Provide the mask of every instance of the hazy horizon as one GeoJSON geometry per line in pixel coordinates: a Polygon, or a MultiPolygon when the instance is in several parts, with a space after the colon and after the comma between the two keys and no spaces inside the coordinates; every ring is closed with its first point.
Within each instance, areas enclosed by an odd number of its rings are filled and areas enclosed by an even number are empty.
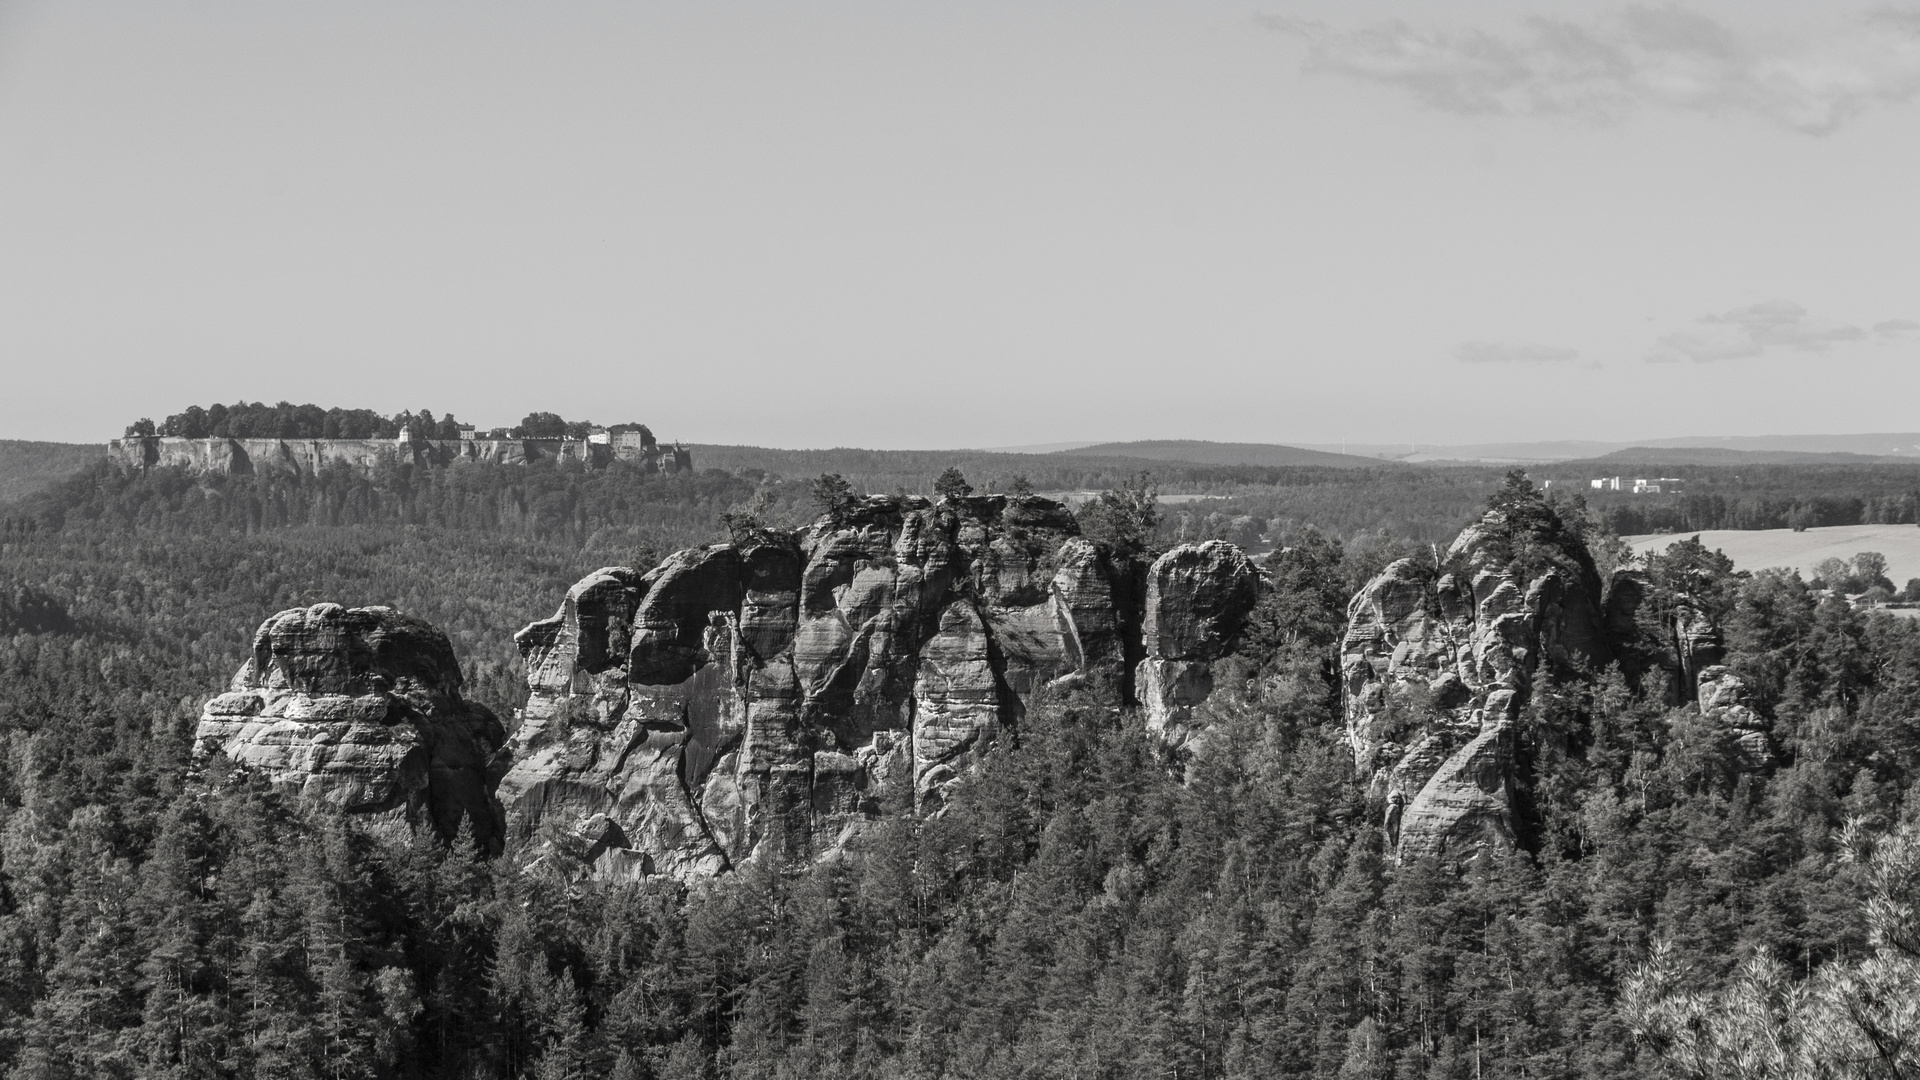
{"type": "Polygon", "coordinates": [[[133,418],[239,399],[450,412],[490,427],[538,408],[606,422],[641,419],[667,440],[791,447],[948,448],[1185,438],[1298,445],[1640,440],[1703,436],[1903,431],[1920,359],[1920,214],[1920,7],[1705,3],[1654,8],[1581,2],[1538,17],[1523,5],[1141,3],[710,5],[343,3],[312,7],[191,1],[148,5],[20,3],[0,7],[0,438],[104,441],[133,418]]]}

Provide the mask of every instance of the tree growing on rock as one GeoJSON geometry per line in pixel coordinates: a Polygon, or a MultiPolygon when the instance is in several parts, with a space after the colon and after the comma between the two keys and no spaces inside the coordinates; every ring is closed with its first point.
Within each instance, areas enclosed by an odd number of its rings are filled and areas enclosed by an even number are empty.
{"type": "Polygon", "coordinates": [[[1157,534],[1161,516],[1158,509],[1157,486],[1150,473],[1142,472],[1085,504],[1076,515],[1082,534],[1122,557],[1144,562],[1149,561],[1158,553],[1157,534]]]}
{"type": "Polygon", "coordinates": [[[967,497],[972,494],[973,489],[959,469],[954,467],[948,467],[934,480],[933,489],[938,499],[947,500],[967,497]]]}
{"type": "Polygon", "coordinates": [[[839,473],[826,473],[810,482],[809,493],[813,503],[836,525],[842,523],[855,498],[851,484],[839,473]]]}
{"type": "MultiPolygon", "coordinates": [[[[756,491],[751,499],[722,513],[719,518],[722,528],[727,532],[730,542],[736,547],[744,547],[757,541],[767,529],[767,518],[774,508],[775,500],[772,491],[765,486],[756,491]]],[[[659,561],[655,555],[654,564],[659,561]]]]}
{"type": "Polygon", "coordinates": [[[1583,523],[1585,515],[1584,502],[1575,507],[1548,501],[1528,477],[1524,469],[1509,470],[1500,488],[1487,498],[1487,507],[1500,515],[1498,529],[1490,529],[1493,549],[1521,578],[1529,580],[1555,568],[1569,573],[1575,580],[1594,572],[1589,556],[1584,566],[1568,555],[1568,551],[1586,551],[1581,526],[1562,516],[1561,508],[1576,512],[1568,515],[1583,523]]]}

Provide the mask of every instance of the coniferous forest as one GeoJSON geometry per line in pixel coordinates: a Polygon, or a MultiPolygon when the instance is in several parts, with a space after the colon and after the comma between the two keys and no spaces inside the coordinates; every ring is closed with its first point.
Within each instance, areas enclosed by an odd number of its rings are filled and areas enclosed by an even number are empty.
{"type": "MultiPolygon", "coordinates": [[[[1920,622],[1856,609],[1787,572],[1742,572],[1686,543],[1645,567],[1654,592],[1683,589],[1715,619],[1780,753],[1758,772],[1653,670],[1580,672],[1536,687],[1520,724],[1524,824],[1519,851],[1457,865],[1395,864],[1345,743],[1337,659],[1349,598],[1402,544],[1331,523],[1292,522],[1237,659],[1216,672],[1215,731],[1189,760],[1173,760],[1099,687],[1042,699],[929,816],[890,813],[841,858],[815,864],[754,865],[705,883],[585,884],[530,864],[523,849],[483,858],[469,837],[378,838],[326,809],[274,794],[240,770],[187,759],[199,704],[225,687],[268,614],[321,601],[394,605],[447,631],[473,698],[509,718],[525,692],[511,636],[594,566],[634,565],[804,507],[801,497],[719,470],[674,476],[501,467],[288,479],[118,472],[103,465],[0,511],[0,1064],[8,1077],[933,1077],[1396,1078],[1916,1075],[1920,1046],[1915,773],[1920,769],[1920,622]]],[[[1604,516],[1512,483],[1498,497],[1617,560],[1604,516]]]]}

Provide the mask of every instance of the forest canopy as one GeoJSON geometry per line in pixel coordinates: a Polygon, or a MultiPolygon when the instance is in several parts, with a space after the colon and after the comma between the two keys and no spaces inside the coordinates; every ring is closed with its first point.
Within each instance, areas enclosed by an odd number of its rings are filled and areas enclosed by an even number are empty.
{"type": "MultiPolygon", "coordinates": [[[[870,483],[831,472],[809,482],[713,471],[667,476],[556,465],[403,467],[375,476],[190,476],[180,469],[122,470],[106,462],[13,508],[0,538],[0,1074],[12,1077],[316,1077],[929,1078],[1326,1076],[1348,1078],[1661,1077],[1686,1032],[1765,1033],[1738,1015],[1764,988],[1798,1032],[1821,1020],[1802,992],[1872,977],[1888,945],[1871,912],[1920,898],[1849,856],[1849,836],[1893,834],[1920,815],[1920,622],[1857,609],[1787,572],[1742,573],[1697,543],[1645,560],[1647,619],[1667,620],[1684,601],[1712,613],[1779,754],[1763,771],[1692,706],[1672,706],[1664,668],[1542,675],[1519,725],[1521,847],[1464,867],[1395,863],[1381,836],[1381,799],[1357,782],[1342,715],[1338,657],[1350,596],[1388,560],[1420,551],[1301,524],[1263,561],[1268,581],[1239,657],[1215,670],[1214,734],[1187,762],[1170,761],[1134,711],[1069,688],[1042,696],[956,787],[943,814],[891,816],[832,862],[754,866],[700,887],[660,878],[614,887],[575,882],[540,860],[540,834],[488,861],[467,840],[383,836],[191,754],[196,716],[249,656],[253,629],[275,611],[324,601],[394,605],[447,631],[469,695],[511,722],[526,682],[511,636],[599,565],[652,566],[665,551],[723,539],[722,517],[842,510],[870,483]]],[[[1426,488],[1446,515],[1461,497],[1506,514],[1516,561],[1539,536],[1605,537],[1595,512],[1497,474],[1426,488]]],[[[1125,474],[1081,511],[1082,528],[1113,547],[1158,545],[1153,479],[1125,474]]],[[[925,477],[955,495],[990,483],[950,463],[925,477]]]]}
{"type": "MultiPolygon", "coordinates": [[[[241,400],[233,404],[193,405],[157,424],[147,417],[126,426],[125,437],[166,436],[190,438],[393,439],[406,430],[413,438],[454,439],[461,437],[460,422],[449,412],[436,415],[432,409],[406,410],[387,417],[371,409],[323,408],[312,403],[297,405],[284,401],[271,405],[241,400]]],[[[554,412],[534,411],[510,428],[490,430],[512,438],[583,438],[601,427],[587,420],[568,421],[554,412]]],[[[646,430],[643,424],[615,424],[610,431],[646,430]]]]}

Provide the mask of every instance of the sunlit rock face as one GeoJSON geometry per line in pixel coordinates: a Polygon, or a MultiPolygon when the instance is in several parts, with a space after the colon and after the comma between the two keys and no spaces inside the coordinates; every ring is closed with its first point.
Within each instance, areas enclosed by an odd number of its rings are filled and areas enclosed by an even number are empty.
{"type": "Polygon", "coordinates": [[[464,819],[479,843],[496,850],[502,840],[502,818],[488,770],[505,739],[499,720],[485,707],[463,700],[460,670],[447,637],[430,624],[387,607],[345,608],[334,603],[286,610],[266,620],[255,634],[251,658],[242,665],[226,692],[207,702],[195,733],[194,755],[203,761],[217,754],[264,775],[279,790],[335,805],[376,827],[402,832],[428,826],[447,838],[456,835],[464,819]]]}
{"type": "Polygon", "coordinates": [[[1729,667],[1716,665],[1701,670],[1696,684],[1698,712],[1717,730],[1730,739],[1740,768],[1746,771],[1758,772],[1779,763],[1773,746],[1770,723],[1753,707],[1749,688],[1744,680],[1729,667]]]}
{"type": "Polygon", "coordinates": [[[1511,811],[1516,721],[1544,665],[1565,671],[1602,669],[1612,658],[1599,578],[1583,545],[1570,535],[1520,533],[1504,512],[1495,509],[1459,535],[1443,556],[1399,559],[1361,589],[1352,600],[1341,655],[1347,735],[1360,776],[1388,807],[1388,833],[1402,859],[1426,856],[1463,857],[1483,848],[1510,848],[1515,834],[1511,811]]]}
{"type": "Polygon", "coordinates": [[[585,872],[609,879],[639,871],[700,878],[769,853],[802,857],[828,855],[882,812],[935,813],[972,755],[1018,724],[1034,694],[1086,685],[1122,700],[1137,666],[1142,680],[1158,678],[1154,663],[1201,666],[1222,652],[1250,608],[1259,579],[1238,549],[1218,543],[1175,549],[1154,566],[1145,590],[1140,573],[1081,536],[1067,507],[1038,497],[992,495],[931,501],[910,497],[871,497],[802,531],[761,531],[744,542],[679,552],[645,575],[618,566],[597,571],[572,587],[554,617],[531,624],[517,636],[531,687],[499,793],[513,831],[547,835],[560,848],[599,849],[585,872]],[[1142,611],[1142,592],[1153,597],[1155,613],[1142,611]]]}
{"type": "Polygon", "coordinates": [[[377,476],[382,470],[405,466],[445,466],[460,462],[523,466],[536,461],[577,462],[590,467],[603,467],[620,460],[650,473],[691,471],[691,453],[680,446],[661,447],[643,425],[629,436],[603,441],[588,438],[378,439],[131,436],[108,442],[107,457],[127,469],[178,467],[195,474],[312,476],[331,468],[344,468],[363,476],[377,476]]]}

